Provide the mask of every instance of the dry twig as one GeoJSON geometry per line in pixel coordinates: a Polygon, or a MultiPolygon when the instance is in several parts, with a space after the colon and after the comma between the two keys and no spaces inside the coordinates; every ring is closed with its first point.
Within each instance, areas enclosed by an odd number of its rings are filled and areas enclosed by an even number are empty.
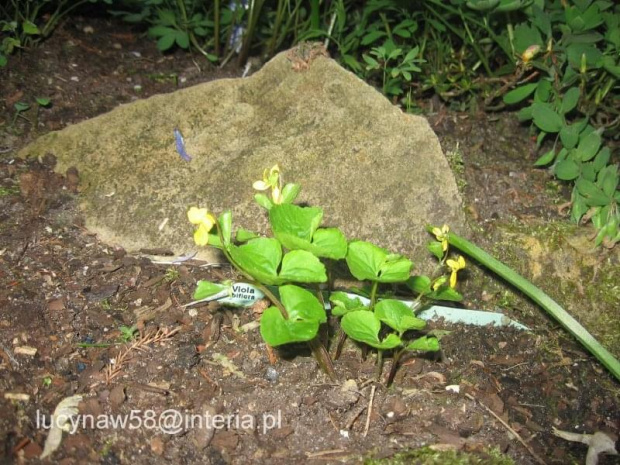
{"type": "Polygon", "coordinates": [[[161,328],[153,329],[144,333],[141,332],[139,337],[132,343],[119,350],[118,354],[114,361],[107,365],[105,372],[106,383],[108,384],[121,373],[124,365],[131,359],[134,352],[143,352],[147,350],[149,344],[162,342],[169,339],[177,333],[181,328],[177,327],[170,330],[166,328],[161,328]]]}

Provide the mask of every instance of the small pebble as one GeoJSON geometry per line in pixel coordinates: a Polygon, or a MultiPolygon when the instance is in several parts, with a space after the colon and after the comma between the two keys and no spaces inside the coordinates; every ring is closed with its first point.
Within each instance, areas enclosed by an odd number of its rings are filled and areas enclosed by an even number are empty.
{"type": "Polygon", "coordinates": [[[265,374],[265,378],[269,381],[273,383],[277,382],[279,376],[278,373],[275,368],[271,367],[268,367],[265,374]]]}

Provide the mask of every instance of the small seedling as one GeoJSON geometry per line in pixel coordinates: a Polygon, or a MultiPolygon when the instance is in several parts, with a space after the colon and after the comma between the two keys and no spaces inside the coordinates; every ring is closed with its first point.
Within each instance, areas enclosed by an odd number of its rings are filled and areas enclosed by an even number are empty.
{"type": "Polygon", "coordinates": [[[42,383],[44,387],[48,387],[51,386],[52,382],[52,377],[50,376],[45,376],[42,381],[42,383]]]}
{"type": "Polygon", "coordinates": [[[175,268],[167,268],[164,278],[165,281],[169,283],[176,281],[180,276],[180,275],[179,271],[175,268]]]}
{"type": "Polygon", "coordinates": [[[121,326],[120,325],[119,330],[121,333],[120,338],[123,343],[129,342],[135,338],[138,332],[137,327],[133,325],[129,327],[125,326],[121,326]]]}
{"type": "Polygon", "coordinates": [[[29,110],[30,109],[30,105],[28,103],[24,102],[18,102],[14,104],[15,113],[12,120],[11,125],[12,126],[14,126],[18,118],[22,118],[29,122],[31,121],[23,114],[23,113],[29,110]]]}

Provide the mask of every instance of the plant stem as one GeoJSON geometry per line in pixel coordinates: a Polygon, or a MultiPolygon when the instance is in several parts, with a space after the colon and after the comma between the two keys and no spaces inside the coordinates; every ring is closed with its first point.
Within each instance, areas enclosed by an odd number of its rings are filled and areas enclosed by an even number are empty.
{"type": "Polygon", "coordinates": [[[373,281],[372,288],[371,287],[370,302],[369,309],[372,311],[374,308],[376,300],[378,287],[378,281],[373,281]]]}
{"type": "Polygon", "coordinates": [[[383,353],[384,351],[378,348],[377,353],[377,365],[376,372],[375,376],[377,381],[380,381],[382,371],[383,367],[383,353]]]}
{"type": "Polygon", "coordinates": [[[405,348],[401,350],[397,351],[394,355],[391,369],[388,378],[386,382],[386,387],[389,387],[393,382],[402,356],[405,352],[405,348]]]}
{"type": "Polygon", "coordinates": [[[451,232],[448,235],[448,242],[504,279],[521,291],[541,307],[569,332],[592,354],[620,381],[620,362],[606,349],[578,322],[557,303],[541,290],[516,272],[470,242],[451,232]]]}
{"type": "Polygon", "coordinates": [[[324,372],[329,376],[332,381],[337,381],[337,377],[334,369],[332,361],[324,345],[320,341],[318,336],[308,342],[315,358],[321,367],[324,372]]]}

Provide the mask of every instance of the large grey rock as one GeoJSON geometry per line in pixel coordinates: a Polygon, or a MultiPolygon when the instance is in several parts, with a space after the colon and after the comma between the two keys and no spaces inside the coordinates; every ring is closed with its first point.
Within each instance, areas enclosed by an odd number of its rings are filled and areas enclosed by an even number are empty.
{"type": "MultiPolygon", "coordinates": [[[[263,210],[253,202],[252,182],[261,178],[263,170],[279,162],[286,181],[302,183],[300,201],[325,208],[325,224],[341,227],[348,237],[369,240],[421,262],[429,256],[423,247],[429,238],[423,225],[447,223],[462,233],[466,225],[456,184],[438,141],[424,118],[403,113],[374,89],[327,57],[317,56],[307,62],[297,49],[279,54],[250,78],[215,81],[121,106],[108,113],[42,137],[22,150],[20,156],[39,156],[50,152],[58,158],[57,170],[63,172],[72,165],[79,169],[83,191],[81,196],[88,227],[105,242],[122,244],[127,250],[167,246],[179,255],[195,248],[191,240],[192,226],[187,222],[186,211],[190,205],[205,206],[217,213],[232,207],[234,225],[265,232],[267,224],[263,210]],[[176,152],[173,130],[177,126],[183,134],[192,162],[184,162],[176,152]],[[168,221],[161,231],[159,227],[166,217],[168,221]]],[[[214,256],[203,251],[205,259],[214,256]]]]}

